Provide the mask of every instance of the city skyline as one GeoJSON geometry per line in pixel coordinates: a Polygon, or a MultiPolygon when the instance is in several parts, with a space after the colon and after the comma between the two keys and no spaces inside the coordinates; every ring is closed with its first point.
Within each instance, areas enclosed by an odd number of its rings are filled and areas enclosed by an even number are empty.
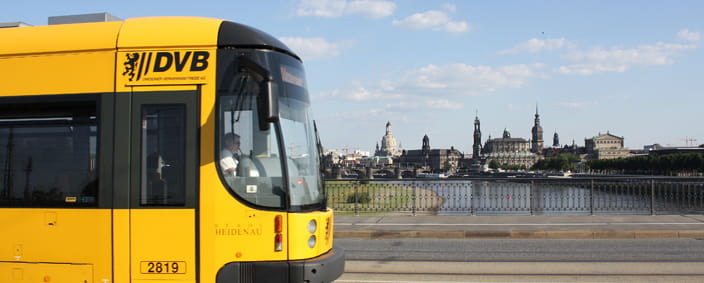
{"type": "Polygon", "coordinates": [[[33,25],[45,25],[49,16],[107,12],[120,18],[152,16],[196,16],[229,19],[260,29],[275,36],[300,55],[304,62],[314,113],[324,148],[356,148],[371,152],[384,134],[384,125],[389,120],[394,126],[394,135],[406,150],[420,148],[423,135],[428,134],[432,148],[456,148],[465,153],[472,153],[474,119],[477,110],[482,123],[482,139],[500,136],[504,128],[509,128],[513,136],[530,138],[535,105],[539,104],[544,140],[551,141],[553,132],[559,133],[561,144],[582,143],[586,139],[608,131],[624,138],[626,148],[639,149],[648,144],[683,145],[704,144],[704,129],[695,122],[702,120],[701,107],[704,103],[704,85],[701,81],[704,52],[702,45],[704,2],[698,1],[529,1],[473,2],[455,1],[319,0],[211,1],[196,4],[184,1],[125,1],[110,3],[81,0],[58,2],[23,1],[7,3],[0,12],[0,22],[20,21],[33,25]]]}
{"type": "MultiPolygon", "coordinates": [[[[541,148],[558,148],[575,145],[579,147],[584,147],[587,139],[591,139],[605,134],[609,134],[624,138],[623,136],[619,136],[618,133],[613,133],[608,130],[604,132],[598,132],[590,136],[586,136],[580,141],[576,140],[564,141],[559,137],[559,132],[555,131],[550,133],[543,131],[541,138],[543,143],[541,148]],[[553,146],[554,134],[558,134],[559,146],[553,146]]],[[[533,136],[516,136],[511,129],[507,127],[502,129],[497,135],[485,135],[485,129],[480,127],[481,135],[481,146],[484,146],[485,143],[492,139],[501,138],[506,131],[508,131],[512,138],[521,138],[531,143],[533,142],[533,136]]],[[[348,151],[357,150],[360,152],[368,152],[370,156],[374,156],[375,150],[369,150],[358,148],[345,147],[341,148],[326,148],[326,150],[348,151]]],[[[394,142],[398,144],[397,146],[399,150],[416,150],[421,148],[421,146],[413,147],[405,147],[403,141],[396,139],[394,142]]],[[[423,136],[419,138],[421,144],[428,138],[432,149],[440,149],[440,147],[432,146],[432,137],[429,137],[426,133],[423,136]]],[[[376,149],[382,148],[385,136],[381,136],[375,145],[376,149]]],[[[387,121],[385,128],[388,128],[390,123],[393,127],[392,121],[387,121]]],[[[461,151],[465,154],[471,154],[472,150],[467,152],[461,151]]],[[[459,148],[456,146],[452,145],[444,149],[449,149],[450,147],[459,148]]],[[[640,148],[629,148],[635,150],[643,149],[642,147],[640,148]]],[[[481,123],[481,117],[475,116],[481,123]]],[[[694,145],[692,144],[688,146],[698,146],[699,144],[694,145]]],[[[474,140],[472,140],[472,147],[474,144],[474,140]]],[[[668,146],[670,145],[665,145],[661,144],[661,146],[668,146]]],[[[535,113],[539,114],[536,109],[535,113]]],[[[542,122],[538,125],[542,126],[542,122]]],[[[535,125],[534,123],[531,127],[535,125]]]]}

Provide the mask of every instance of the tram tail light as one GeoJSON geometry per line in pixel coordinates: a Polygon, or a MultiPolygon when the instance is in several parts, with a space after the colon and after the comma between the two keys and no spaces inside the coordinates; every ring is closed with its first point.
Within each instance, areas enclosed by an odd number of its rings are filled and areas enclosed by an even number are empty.
{"type": "Polygon", "coordinates": [[[282,234],[278,233],[275,236],[275,251],[282,251],[283,249],[283,238],[282,234]]]}
{"type": "Polygon", "coordinates": [[[274,220],[275,244],[274,242],[275,251],[282,251],[283,249],[283,234],[282,236],[283,228],[283,219],[282,215],[276,215],[274,220]]]}
{"type": "Polygon", "coordinates": [[[275,227],[275,233],[282,233],[283,231],[283,219],[282,215],[277,215],[276,214],[274,223],[275,227]]]}

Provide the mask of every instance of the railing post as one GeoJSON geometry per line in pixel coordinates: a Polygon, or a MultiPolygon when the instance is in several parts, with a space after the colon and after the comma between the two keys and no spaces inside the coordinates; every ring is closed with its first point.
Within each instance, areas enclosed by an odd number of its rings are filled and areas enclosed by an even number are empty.
{"type": "Polygon", "coordinates": [[[651,215],[656,215],[655,206],[655,179],[651,179],[651,200],[650,204],[651,208],[651,215]]]}
{"type": "Polygon", "coordinates": [[[594,181],[592,178],[590,188],[590,215],[594,216],[594,181]]]}
{"type": "Polygon", "coordinates": [[[529,189],[529,204],[530,214],[531,216],[534,215],[533,204],[533,196],[534,184],[535,180],[531,180],[530,186],[529,189]]]}
{"type": "Polygon", "coordinates": [[[474,181],[470,181],[469,186],[469,201],[470,211],[470,215],[475,216],[475,208],[473,204],[474,194],[474,187],[475,183],[474,181]]]}
{"type": "Polygon", "coordinates": [[[412,183],[413,190],[412,191],[412,216],[416,216],[417,196],[417,192],[416,194],[417,188],[415,179],[412,183]]]}
{"type": "Polygon", "coordinates": [[[354,214],[355,216],[359,216],[359,206],[358,208],[359,198],[358,191],[360,182],[359,181],[355,181],[354,192],[354,214]]]}

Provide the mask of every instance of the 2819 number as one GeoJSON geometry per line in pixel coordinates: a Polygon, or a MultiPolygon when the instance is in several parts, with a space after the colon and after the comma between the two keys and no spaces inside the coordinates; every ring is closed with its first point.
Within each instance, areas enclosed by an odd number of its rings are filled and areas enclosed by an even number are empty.
{"type": "Polygon", "coordinates": [[[182,261],[142,261],[140,271],[144,274],[184,274],[185,272],[186,263],[182,261]]]}

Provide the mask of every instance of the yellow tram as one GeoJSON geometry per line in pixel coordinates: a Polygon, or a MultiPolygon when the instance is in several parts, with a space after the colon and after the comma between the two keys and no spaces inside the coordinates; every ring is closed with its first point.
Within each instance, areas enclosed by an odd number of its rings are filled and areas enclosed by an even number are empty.
{"type": "Polygon", "coordinates": [[[301,60],[279,40],[252,27],[217,19],[182,17],[154,17],[120,21],[5,28],[0,29],[0,230],[0,282],[330,282],[340,276],[344,267],[343,251],[333,247],[333,213],[327,206],[319,165],[319,143],[310,111],[310,103],[301,60]]]}

